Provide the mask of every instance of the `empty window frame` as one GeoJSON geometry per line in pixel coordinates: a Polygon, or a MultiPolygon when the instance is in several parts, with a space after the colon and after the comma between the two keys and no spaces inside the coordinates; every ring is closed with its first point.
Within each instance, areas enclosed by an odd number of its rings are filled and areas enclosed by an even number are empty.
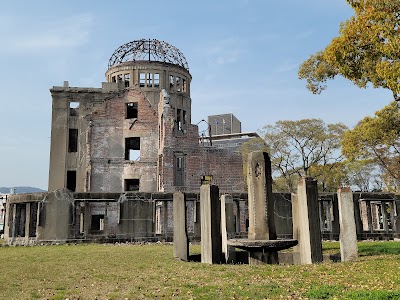
{"type": "Polygon", "coordinates": [[[123,80],[123,75],[121,74],[118,75],[118,80],[119,82],[123,80]]]}
{"type": "Polygon", "coordinates": [[[136,102],[128,102],[130,103],[126,103],[126,119],[138,118],[138,103],[136,102]]]}
{"type": "Polygon", "coordinates": [[[157,88],[159,87],[160,82],[160,78],[159,73],[154,73],[154,87],[157,88]]]}
{"type": "Polygon", "coordinates": [[[125,141],[125,158],[126,160],[135,161],[140,159],[140,137],[133,137],[129,138],[126,138],[125,141]]]}
{"type": "Polygon", "coordinates": [[[69,115],[72,116],[78,116],[79,112],[79,102],[70,102],[69,105],[69,115]]]}
{"type": "Polygon", "coordinates": [[[183,131],[183,126],[182,115],[182,111],[181,109],[177,109],[177,117],[176,122],[177,120],[177,125],[178,131],[183,131]]]}
{"type": "Polygon", "coordinates": [[[76,190],[76,171],[67,171],[67,190],[68,188],[71,192],[75,192],[76,190]]]}
{"type": "Polygon", "coordinates": [[[92,215],[91,222],[91,231],[103,231],[104,229],[104,216],[103,214],[101,215],[92,215]]]}
{"type": "Polygon", "coordinates": [[[139,73],[139,83],[140,87],[145,87],[146,81],[146,73],[139,73]]]}
{"type": "Polygon", "coordinates": [[[178,76],[175,77],[176,81],[176,89],[179,93],[181,90],[181,78],[178,76]]]}
{"type": "Polygon", "coordinates": [[[112,76],[112,82],[116,82],[116,77],[114,76],[112,76]]]}
{"type": "Polygon", "coordinates": [[[186,81],[183,77],[182,82],[182,92],[187,92],[187,88],[186,81]]]}
{"type": "Polygon", "coordinates": [[[130,74],[128,73],[123,75],[125,76],[124,77],[125,87],[129,87],[130,85],[130,74]]]}
{"type": "Polygon", "coordinates": [[[152,73],[148,73],[146,74],[147,80],[147,87],[152,87],[153,85],[152,73]]]}
{"type": "Polygon", "coordinates": [[[175,79],[173,75],[169,75],[169,82],[170,88],[172,91],[173,87],[174,89],[175,79]]]}
{"type": "Polygon", "coordinates": [[[177,186],[182,186],[184,185],[185,167],[185,158],[183,153],[177,153],[175,154],[174,155],[174,185],[177,186]]]}
{"type": "Polygon", "coordinates": [[[68,148],[68,152],[77,152],[78,142],[78,129],[71,129],[70,127],[69,131],[68,148]]]}
{"type": "Polygon", "coordinates": [[[139,191],[140,185],[140,180],[138,179],[125,179],[124,182],[124,187],[125,191],[139,191]]]}

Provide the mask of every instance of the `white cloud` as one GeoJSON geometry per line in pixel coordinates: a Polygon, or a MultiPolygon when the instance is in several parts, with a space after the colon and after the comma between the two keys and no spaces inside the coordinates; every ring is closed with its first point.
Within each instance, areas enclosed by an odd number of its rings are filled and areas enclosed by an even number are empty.
{"type": "Polygon", "coordinates": [[[48,21],[45,20],[37,22],[36,20],[16,18],[12,18],[0,16],[1,24],[0,34],[7,47],[2,47],[0,51],[16,53],[33,52],[41,52],[54,51],[54,49],[65,49],[77,47],[87,42],[94,19],[93,14],[82,14],[62,19],[55,19],[48,21]]]}

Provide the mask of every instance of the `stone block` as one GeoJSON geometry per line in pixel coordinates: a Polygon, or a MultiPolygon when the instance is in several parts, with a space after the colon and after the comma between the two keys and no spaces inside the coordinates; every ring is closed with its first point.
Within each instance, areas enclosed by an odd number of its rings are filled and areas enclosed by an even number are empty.
{"type": "Polygon", "coordinates": [[[358,258],[357,238],[356,227],[354,212],[354,208],[353,197],[352,192],[350,188],[342,188],[338,190],[338,203],[339,211],[340,233],[340,243],[341,261],[352,261],[358,258]]]}
{"type": "Polygon", "coordinates": [[[227,240],[233,238],[235,233],[235,226],[233,210],[234,203],[233,202],[232,196],[228,195],[221,195],[221,222],[222,244],[222,251],[225,257],[225,262],[230,263],[235,262],[235,253],[236,255],[235,249],[227,244],[227,240]]]}
{"type": "Polygon", "coordinates": [[[222,253],[221,226],[221,206],[219,198],[219,190],[217,186],[206,184],[208,185],[202,185],[200,189],[200,206],[201,228],[201,262],[210,264],[221,263],[222,253]]]}
{"type": "Polygon", "coordinates": [[[173,195],[173,249],[174,257],[180,259],[184,261],[188,261],[189,253],[189,244],[187,232],[186,207],[186,201],[185,194],[181,192],[175,192],[173,195]]]}

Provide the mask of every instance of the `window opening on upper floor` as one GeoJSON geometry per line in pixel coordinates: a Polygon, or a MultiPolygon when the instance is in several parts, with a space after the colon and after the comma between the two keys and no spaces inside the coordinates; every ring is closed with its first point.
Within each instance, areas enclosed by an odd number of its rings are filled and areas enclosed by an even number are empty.
{"type": "Polygon", "coordinates": [[[77,152],[78,142],[78,129],[71,129],[70,127],[69,131],[68,146],[68,152],[77,152]]]}
{"type": "Polygon", "coordinates": [[[160,81],[159,73],[154,73],[154,87],[157,88],[159,87],[160,81]]]}
{"type": "Polygon", "coordinates": [[[184,128],[187,123],[187,115],[185,110],[183,110],[182,113],[182,118],[183,126],[184,128]]]}
{"type": "Polygon", "coordinates": [[[130,103],[126,103],[126,119],[138,118],[138,103],[136,102],[128,102],[130,103]]]}
{"type": "Polygon", "coordinates": [[[114,76],[112,76],[112,82],[116,82],[116,77],[114,76]]]}
{"type": "Polygon", "coordinates": [[[140,185],[140,180],[138,179],[125,179],[124,182],[124,190],[127,191],[139,191],[140,185]]]}
{"type": "Polygon", "coordinates": [[[177,153],[175,154],[174,155],[174,185],[177,186],[182,186],[184,185],[185,167],[185,163],[184,158],[185,158],[183,153],[177,153]]]}
{"type": "Polygon", "coordinates": [[[69,170],[71,171],[67,171],[67,186],[66,186],[71,192],[75,192],[76,190],[76,171],[74,170],[69,170]]]}
{"type": "Polygon", "coordinates": [[[181,90],[181,81],[180,81],[181,79],[178,75],[176,78],[176,88],[177,92],[180,92],[181,90]]]}
{"type": "Polygon", "coordinates": [[[80,103],[78,102],[74,102],[74,101],[69,103],[69,115],[72,116],[78,116],[79,112],[79,107],[80,103]]]}
{"type": "Polygon", "coordinates": [[[173,75],[169,75],[169,81],[170,89],[173,89],[175,82],[175,80],[173,75]]]}
{"type": "Polygon", "coordinates": [[[146,81],[146,74],[144,73],[139,73],[139,83],[140,87],[145,87],[146,81]]]}
{"type": "Polygon", "coordinates": [[[118,80],[119,82],[123,80],[123,75],[121,74],[118,75],[118,80]]]}
{"type": "Polygon", "coordinates": [[[132,161],[136,161],[140,159],[140,137],[131,137],[125,139],[125,159],[128,160],[132,161]]]}
{"type": "Polygon", "coordinates": [[[183,130],[182,121],[182,111],[181,109],[177,109],[177,117],[176,121],[177,121],[178,130],[181,131],[183,130]]]}
{"type": "Polygon", "coordinates": [[[152,75],[151,73],[147,73],[146,75],[147,79],[147,87],[152,87],[153,85],[152,75]]]}
{"type": "Polygon", "coordinates": [[[182,79],[182,92],[187,92],[187,88],[186,81],[185,79],[182,79]]]}
{"type": "Polygon", "coordinates": [[[130,74],[128,73],[123,75],[125,76],[124,77],[125,87],[129,87],[130,85],[130,74]]]}

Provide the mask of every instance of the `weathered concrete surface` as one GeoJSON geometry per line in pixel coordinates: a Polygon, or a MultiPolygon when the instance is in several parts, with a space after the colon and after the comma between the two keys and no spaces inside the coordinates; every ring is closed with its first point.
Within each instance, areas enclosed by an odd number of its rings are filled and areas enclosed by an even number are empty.
{"type": "Polygon", "coordinates": [[[221,262],[222,254],[221,225],[221,206],[219,198],[219,190],[217,186],[211,185],[203,185],[200,189],[200,205],[201,227],[201,262],[212,264],[221,262]]]}
{"type": "Polygon", "coordinates": [[[349,187],[338,189],[338,201],[339,211],[340,233],[340,243],[341,261],[352,261],[358,258],[357,236],[356,227],[354,212],[354,207],[352,191],[349,187]]]}
{"type": "MultiPolygon", "coordinates": [[[[276,233],[274,215],[274,199],[272,193],[272,181],[271,162],[268,153],[260,151],[250,152],[248,156],[248,195],[249,219],[248,240],[276,240],[276,233]]],[[[260,248],[260,251],[249,251],[249,264],[278,263],[278,252],[272,249],[264,253],[264,248],[260,248]]]]}
{"type": "Polygon", "coordinates": [[[188,261],[189,253],[189,244],[187,232],[186,211],[186,201],[184,193],[180,192],[173,193],[173,221],[174,219],[173,228],[173,249],[174,257],[180,259],[184,261],[188,261]]]}
{"type": "Polygon", "coordinates": [[[222,244],[222,251],[225,257],[225,263],[231,263],[235,262],[236,253],[234,247],[229,246],[227,240],[233,238],[235,231],[235,223],[233,209],[234,203],[231,195],[223,194],[225,195],[221,195],[221,222],[222,244]]]}
{"type": "Polygon", "coordinates": [[[300,262],[302,264],[309,264],[323,261],[322,253],[322,247],[320,226],[319,209],[318,197],[317,182],[310,178],[301,178],[298,185],[297,200],[292,197],[293,211],[292,218],[293,216],[294,236],[299,242],[299,246],[294,250],[299,250],[300,262]]]}
{"type": "Polygon", "coordinates": [[[248,239],[263,240],[276,239],[276,234],[274,216],[274,202],[272,194],[272,187],[271,164],[268,154],[266,152],[256,151],[250,153],[248,157],[248,196],[249,218],[248,239]]]}

